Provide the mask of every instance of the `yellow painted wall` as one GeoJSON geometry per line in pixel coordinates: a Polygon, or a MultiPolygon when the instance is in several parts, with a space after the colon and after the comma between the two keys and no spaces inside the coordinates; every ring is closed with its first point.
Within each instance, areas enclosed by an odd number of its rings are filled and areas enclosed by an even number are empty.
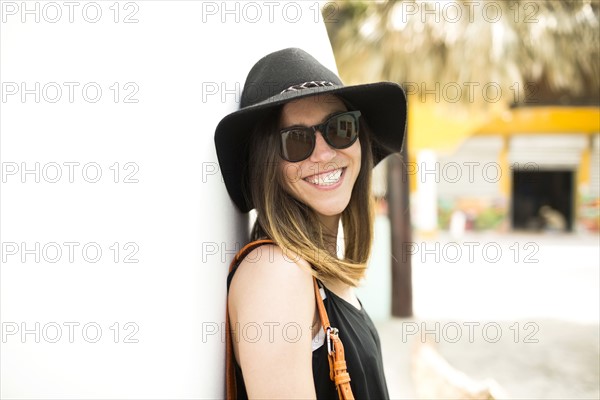
{"type": "Polygon", "coordinates": [[[591,165],[590,167],[591,146],[589,145],[583,150],[581,160],[577,172],[578,179],[577,182],[578,185],[589,185],[590,181],[590,171],[591,165]]]}
{"type": "Polygon", "coordinates": [[[449,108],[436,103],[424,103],[419,101],[419,96],[411,95],[408,100],[408,134],[409,152],[417,152],[423,149],[429,149],[439,151],[449,151],[457,146],[464,140],[475,133],[481,126],[489,121],[490,116],[484,112],[471,112],[462,108],[449,108]]]}
{"type": "Polygon", "coordinates": [[[475,133],[479,135],[492,134],[496,135],[499,134],[508,135],[525,133],[532,134],[538,133],[543,134],[563,133],[590,134],[600,131],[600,107],[558,107],[534,107],[518,108],[507,111],[500,116],[493,119],[479,128],[475,133]]]}

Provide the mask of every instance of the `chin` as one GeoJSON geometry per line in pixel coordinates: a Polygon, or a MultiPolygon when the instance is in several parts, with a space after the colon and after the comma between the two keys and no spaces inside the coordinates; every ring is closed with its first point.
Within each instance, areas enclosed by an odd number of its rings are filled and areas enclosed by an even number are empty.
{"type": "Polygon", "coordinates": [[[349,201],[341,203],[336,201],[336,204],[329,206],[321,206],[311,207],[315,212],[323,216],[330,217],[337,216],[341,214],[347,207],[349,203],[349,201]]]}
{"type": "Polygon", "coordinates": [[[341,214],[344,210],[345,209],[333,210],[325,210],[325,211],[317,209],[313,209],[316,213],[322,216],[327,217],[332,217],[341,215],[341,214]]]}

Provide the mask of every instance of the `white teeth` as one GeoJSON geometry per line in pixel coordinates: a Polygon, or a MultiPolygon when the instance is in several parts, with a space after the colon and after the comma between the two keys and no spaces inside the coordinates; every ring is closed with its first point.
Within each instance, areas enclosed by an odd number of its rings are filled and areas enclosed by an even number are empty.
{"type": "Polygon", "coordinates": [[[330,186],[336,184],[340,179],[342,173],[342,169],[337,169],[330,172],[312,176],[305,178],[306,181],[313,184],[321,186],[330,186]]]}

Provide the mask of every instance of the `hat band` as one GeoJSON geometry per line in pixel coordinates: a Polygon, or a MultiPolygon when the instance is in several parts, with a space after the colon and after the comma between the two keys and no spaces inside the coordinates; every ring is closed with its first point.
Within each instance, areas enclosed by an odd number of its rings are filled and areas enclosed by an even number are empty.
{"type": "Polygon", "coordinates": [[[306,82],[296,85],[294,85],[282,91],[280,94],[284,94],[284,93],[293,91],[297,91],[308,88],[321,87],[335,86],[335,84],[331,82],[327,81],[308,81],[310,82],[306,82]]]}

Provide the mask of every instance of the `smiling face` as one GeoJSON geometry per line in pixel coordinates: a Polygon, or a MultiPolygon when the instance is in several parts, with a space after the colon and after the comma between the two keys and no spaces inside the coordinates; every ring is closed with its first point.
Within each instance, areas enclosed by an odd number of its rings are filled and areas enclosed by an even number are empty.
{"type": "MultiPolygon", "coordinates": [[[[283,160],[280,165],[283,174],[285,190],[298,200],[312,208],[322,221],[333,228],[337,228],[337,223],[339,216],[349,203],[352,191],[361,167],[361,149],[360,140],[356,140],[350,147],[343,149],[334,149],[326,143],[321,132],[317,131],[314,151],[307,159],[294,163],[283,160]]],[[[281,129],[294,126],[312,126],[322,123],[333,114],[346,111],[346,107],[340,99],[332,95],[318,95],[289,102],[283,106],[279,125],[281,129]]]]}

